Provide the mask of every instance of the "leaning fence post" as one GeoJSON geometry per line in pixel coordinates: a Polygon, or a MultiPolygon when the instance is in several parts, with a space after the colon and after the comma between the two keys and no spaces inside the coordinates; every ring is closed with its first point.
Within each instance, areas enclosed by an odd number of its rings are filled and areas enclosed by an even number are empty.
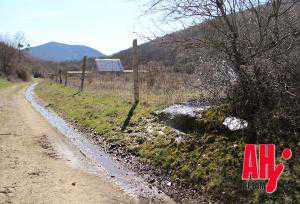
{"type": "Polygon", "coordinates": [[[137,39],[136,39],[134,40],[133,41],[133,56],[132,60],[133,72],[134,88],[134,103],[138,103],[139,101],[139,78],[138,63],[139,65],[138,58],[138,54],[137,39]]]}
{"type": "Polygon", "coordinates": [[[83,92],[84,84],[85,74],[86,66],[86,62],[87,58],[85,55],[83,59],[82,71],[81,82],[80,91],[83,92]]]}
{"type": "Polygon", "coordinates": [[[65,81],[64,85],[67,86],[68,75],[68,71],[66,71],[65,74],[65,81]]]}

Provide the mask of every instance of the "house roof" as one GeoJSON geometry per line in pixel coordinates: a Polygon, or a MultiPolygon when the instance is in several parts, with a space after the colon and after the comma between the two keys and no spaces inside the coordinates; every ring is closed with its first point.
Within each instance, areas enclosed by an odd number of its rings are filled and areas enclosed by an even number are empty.
{"type": "Polygon", "coordinates": [[[124,69],[122,64],[120,60],[121,59],[95,59],[96,65],[96,67],[97,71],[106,72],[114,72],[123,71],[124,69]]]}

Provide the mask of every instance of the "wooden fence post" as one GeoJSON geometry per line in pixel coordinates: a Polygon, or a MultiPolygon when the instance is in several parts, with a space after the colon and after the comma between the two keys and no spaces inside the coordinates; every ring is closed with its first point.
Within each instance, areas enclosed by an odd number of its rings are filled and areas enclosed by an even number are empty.
{"type": "Polygon", "coordinates": [[[65,81],[64,85],[67,86],[68,74],[67,70],[65,73],[65,81]]]}
{"type": "Polygon", "coordinates": [[[81,82],[80,91],[83,92],[84,84],[85,74],[86,68],[86,64],[87,58],[85,55],[83,59],[82,71],[81,82]]]}
{"type": "Polygon", "coordinates": [[[59,69],[59,83],[62,84],[62,71],[63,70],[59,69]]]}
{"type": "Polygon", "coordinates": [[[132,60],[133,72],[134,88],[134,103],[138,103],[139,101],[139,76],[138,63],[139,65],[138,58],[138,54],[137,39],[136,39],[134,40],[133,41],[133,55],[132,60]]]}
{"type": "Polygon", "coordinates": [[[58,74],[59,73],[55,72],[54,79],[55,79],[55,83],[58,83],[58,74]]]}

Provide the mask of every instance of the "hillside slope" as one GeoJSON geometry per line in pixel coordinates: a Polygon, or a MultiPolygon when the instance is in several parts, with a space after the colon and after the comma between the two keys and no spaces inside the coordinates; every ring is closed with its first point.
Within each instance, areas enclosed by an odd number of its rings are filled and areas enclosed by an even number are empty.
{"type": "MultiPolygon", "coordinates": [[[[153,40],[139,45],[139,60],[142,65],[145,65],[150,62],[153,61],[159,62],[161,64],[168,67],[172,67],[176,69],[196,68],[202,66],[203,61],[211,61],[212,57],[215,60],[220,60],[220,57],[210,48],[206,46],[199,46],[198,41],[208,35],[210,31],[210,22],[205,22],[200,24],[191,26],[183,29],[176,32],[171,33],[159,38],[153,40]]],[[[122,62],[126,69],[131,69],[132,48],[120,51],[111,56],[114,58],[120,58],[122,62]]],[[[300,36],[298,31],[296,42],[296,45],[293,53],[296,57],[300,52],[299,46],[300,40],[300,36]]],[[[292,12],[299,20],[300,12],[300,3],[296,3],[294,8],[292,12]]],[[[300,25],[300,21],[298,20],[295,25],[299,31],[300,25]]]]}
{"type": "MultiPolygon", "coordinates": [[[[211,51],[207,48],[201,47],[189,46],[189,44],[192,44],[195,39],[201,39],[205,34],[205,28],[206,24],[200,24],[175,32],[145,43],[139,45],[139,59],[141,64],[144,65],[152,61],[156,61],[163,65],[168,67],[172,67],[180,69],[184,67],[189,63],[186,62],[196,62],[194,65],[198,62],[200,56],[205,58],[209,56],[211,57],[211,51]]],[[[126,69],[130,69],[131,63],[132,48],[131,48],[118,52],[111,56],[114,58],[120,58],[122,62],[126,69]]]]}

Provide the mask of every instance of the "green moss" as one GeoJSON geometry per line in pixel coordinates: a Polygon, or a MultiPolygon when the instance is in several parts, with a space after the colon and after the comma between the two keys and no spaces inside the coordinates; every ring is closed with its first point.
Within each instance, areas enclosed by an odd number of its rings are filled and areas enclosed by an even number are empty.
{"type": "Polygon", "coordinates": [[[202,183],[202,182],[204,179],[206,175],[206,173],[205,168],[201,167],[197,167],[196,169],[192,171],[191,177],[192,181],[193,181],[197,184],[198,183],[202,183]]]}
{"type": "Polygon", "coordinates": [[[229,105],[222,105],[214,107],[213,107],[207,110],[203,115],[201,119],[202,125],[205,129],[207,131],[216,130],[221,129],[223,121],[225,120],[226,116],[230,115],[231,110],[229,105]]]}

